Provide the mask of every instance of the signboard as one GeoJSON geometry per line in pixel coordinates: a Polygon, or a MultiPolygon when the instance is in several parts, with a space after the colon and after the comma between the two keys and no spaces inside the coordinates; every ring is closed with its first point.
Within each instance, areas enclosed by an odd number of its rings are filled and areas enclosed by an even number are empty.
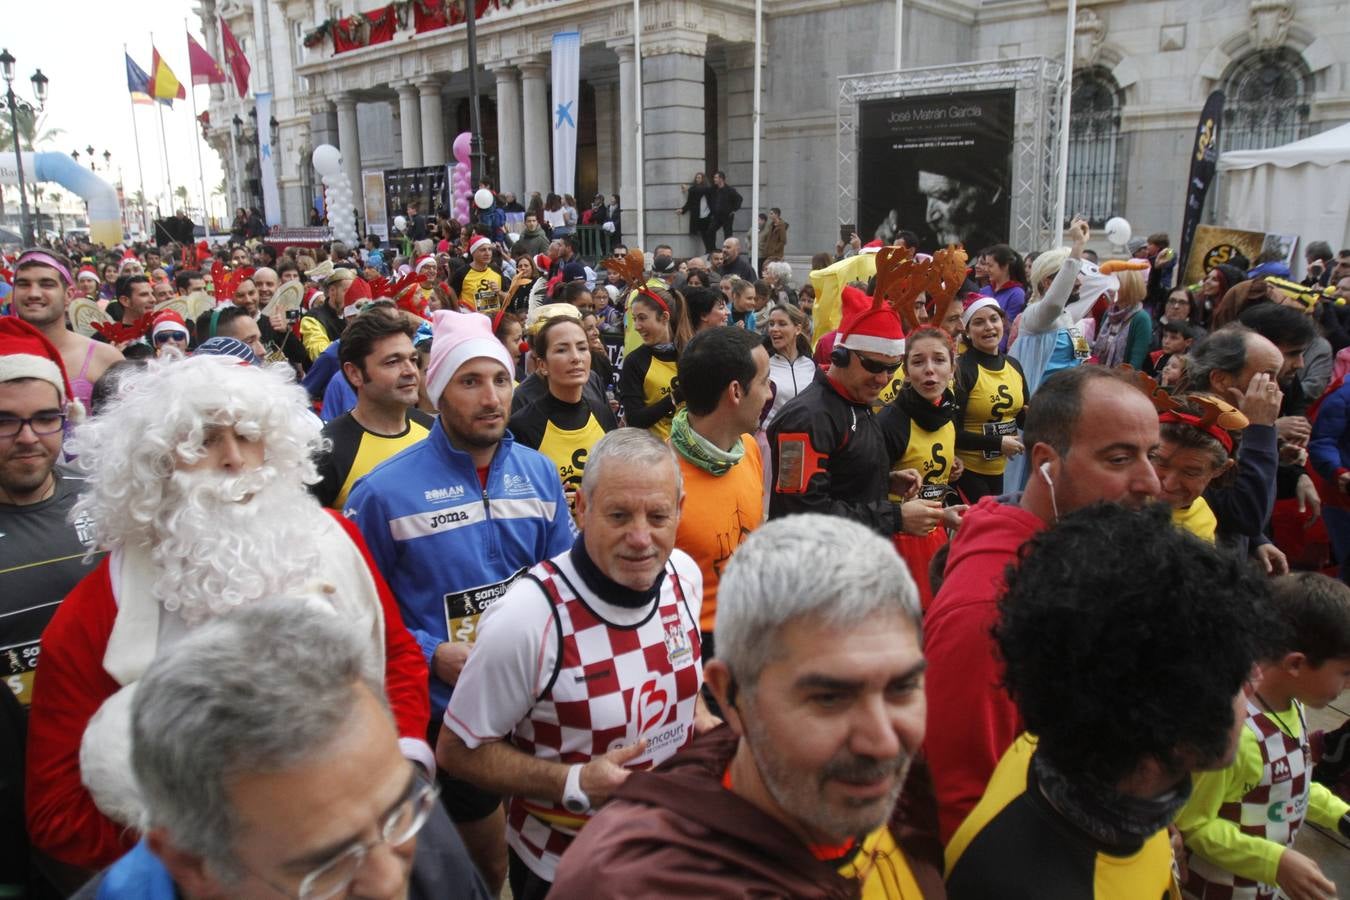
{"type": "MultiPolygon", "coordinates": [[[[1248,262],[1246,268],[1250,268],[1266,243],[1267,237],[1265,233],[1203,225],[1199,225],[1195,230],[1192,247],[1182,278],[1181,285],[1191,285],[1201,282],[1207,273],[1217,265],[1230,263],[1238,254],[1245,256],[1248,262]]],[[[1272,236],[1276,242],[1283,240],[1278,236],[1272,236]]]]}
{"type": "Polygon", "coordinates": [[[406,216],[407,204],[414,199],[420,202],[420,214],[433,224],[438,211],[448,215],[451,209],[449,192],[451,181],[449,165],[385,170],[383,174],[384,185],[386,233],[389,239],[397,240],[404,236],[395,232],[393,221],[396,216],[406,216]]]}
{"type": "Polygon", "coordinates": [[[389,239],[389,226],[385,210],[386,196],[384,172],[380,170],[361,170],[364,205],[364,216],[367,234],[374,234],[383,242],[389,239]]]}
{"type": "Polygon", "coordinates": [[[864,101],[859,104],[857,197],[858,203],[857,231],[864,242],[878,238],[889,244],[900,230],[912,231],[919,236],[919,248],[927,252],[952,243],[962,243],[972,255],[993,244],[1008,242],[1010,227],[1014,94],[1012,90],[957,92],[864,101]]]}

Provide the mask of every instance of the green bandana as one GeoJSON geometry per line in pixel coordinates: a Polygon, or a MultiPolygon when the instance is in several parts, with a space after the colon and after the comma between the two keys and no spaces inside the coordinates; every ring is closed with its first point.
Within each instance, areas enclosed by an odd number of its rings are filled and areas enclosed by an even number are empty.
{"type": "Polygon", "coordinates": [[[687,408],[681,408],[674,416],[671,427],[670,440],[672,446],[678,454],[694,465],[716,476],[722,476],[732,469],[743,457],[745,452],[743,441],[738,441],[733,450],[729,452],[720,449],[695,432],[689,423],[687,408]]]}

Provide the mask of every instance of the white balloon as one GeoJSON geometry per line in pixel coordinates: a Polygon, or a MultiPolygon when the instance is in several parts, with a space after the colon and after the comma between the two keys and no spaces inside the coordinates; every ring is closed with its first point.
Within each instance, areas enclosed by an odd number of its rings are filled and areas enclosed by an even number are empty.
{"type": "Polygon", "coordinates": [[[394,217],[394,225],[397,230],[402,231],[406,230],[407,222],[406,218],[401,215],[394,217]]]}
{"type": "Polygon", "coordinates": [[[492,192],[486,188],[480,188],[474,195],[474,204],[480,209],[485,210],[489,209],[493,205],[494,199],[492,192]]]}
{"type": "Polygon", "coordinates": [[[322,175],[337,175],[341,170],[342,159],[339,149],[330,144],[324,144],[315,148],[312,155],[312,163],[316,171],[322,175]]]}
{"type": "Polygon", "coordinates": [[[1108,239],[1113,245],[1120,246],[1126,245],[1132,236],[1131,224],[1124,218],[1118,216],[1110,219],[1105,223],[1105,232],[1108,239]]]}

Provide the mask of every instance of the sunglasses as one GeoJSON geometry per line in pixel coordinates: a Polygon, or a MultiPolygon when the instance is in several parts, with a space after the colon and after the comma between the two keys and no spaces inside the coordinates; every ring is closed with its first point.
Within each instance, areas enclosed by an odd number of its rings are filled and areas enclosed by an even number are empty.
{"type": "Polygon", "coordinates": [[[187,331],[163,331],[154,335],[154,341],[157,345],[166,343],[172,341],[186,342],[189,338],[187,331]]]}
{"type": "Polygon", "coordinates": [[[874,360],[866,358],[854,350],[850,349],[850,353],[855,357],[866,371],[873,374],[891,374],[899,368],[899,364],[893,364],[882,361],[874,360]]]}

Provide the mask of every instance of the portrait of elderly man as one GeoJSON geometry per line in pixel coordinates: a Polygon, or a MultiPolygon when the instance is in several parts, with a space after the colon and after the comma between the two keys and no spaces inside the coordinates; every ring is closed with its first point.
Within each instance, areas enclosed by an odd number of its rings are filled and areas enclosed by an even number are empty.
{"type": "MultiPolygon", "coordinates": [[[[363,634],[372,664],[382,671],[404,751],[430,771],[434,760],[425,740],[428,703],[426,665],[355,528],[318,505],[305,488],[318,477],[312,458],[320,439],[320,424],[306,408],[305,395],[285,367],[259,368],[225,357],[201,355],[171,363],[156,362],[119,382],[119,393],[97,417],[81,426],[70,446],[89,479],[74,514],[89,521],[90,547],[111,551],[71,592],[44,633],[30,720],[26,804],[28,830],[37,849],[64,864],[90,870],[109,864],[134,844],[142,809],[129,772],[128,717],[137,682],[158,655],[207,620],[267,596],[308,596],[331,607],[363,634]]],[[[238,665],[250,666],[250,652],[243,650],[238,665]]]]}

